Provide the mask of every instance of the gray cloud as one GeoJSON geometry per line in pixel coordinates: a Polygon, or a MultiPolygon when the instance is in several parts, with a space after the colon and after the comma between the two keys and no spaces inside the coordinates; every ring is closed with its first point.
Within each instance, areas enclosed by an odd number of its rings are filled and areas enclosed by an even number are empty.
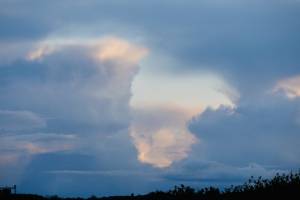
{"type": "Polygon", "coordinates": [[[48,122],[48,130],[53,131],[62,131],[61,128],[65,131],[73,132],[85,130],[95,131],[100,127],[106,127],[111,130],[113,127],[126,128],[129,118],[128,103],[130,96],[130,79],[134,74],[135,68],[132,68],[133,72],[124,73],[117,70],[115,64],[100,64],[87,57],[80,51],[79,48],[66,49],[62,52],[52,54],[40,61],[18,61],[0,68],[1,72],[0,79],[1,85],[0,89],[2,94],[0,100],[2,109],[17,110],[28,110],[42,115],[46,117],[48,122]],[[74,123],[79,126],[71,129],[74,123]]]}
{"type": "Polygon", "coordinates": [[[216,110],[207,109],[204,113],[194,119],[190,123],[190,130],[201,138],[203,146],[201,150],[205,152],[205,159],[207,159],[229,164],[242,165],[255,162],[264,165],[275,165],[284,168],[298,168],[300,161],[298,157],[299,153],[299,132],[300,126],[299,122],[300,108],[298,98],[292,101],[287,98],[274,95],[267,95],[260,99],[250,102],[243,102],[233,111],[229,109],[222,107],[216,110]]]}
{"type": "Polygon", "coordinates": [[[43,38],[49,35],[76,33],[78,36],[87,35],[93,36],[105,33],[111,33],[133,37],[144,37],[148,46],[155,51],[159,51],[176,59],[177,64],[174,70],[182,71],[200,69],[215,71],[222,74],[237,87],[241,89],[241,93],[248,91],[245,95],[253,94],[255,90],[268,87],[281,76],[288,76],[300,72],[298,66],[300,61],[297,52],[299,52],[299,19],[299,1],[294,0],[290,1],[230,1],[225,3],[221,1],[191,1],[182,2],[178,1],[153,1],[149,2],[129,1],[118,3],[107,1],[79,1],[70,3],[69,1],[56,1],[49,3],[25,2],[4,1],[1,13],[7,17],[27,20],[21,23],[31,30],[19,31],[14,29],[18,20],[10,22],[4,18],[3,28],[11,35],[18,34],[22,36],[39,32],[33,27],[38,27],[45,32],[38,38],[43,38]],[[51,19],[46,17],[45,13],[51,13],[51,19]],[[37,12],[31,12],[32,8],[37,12]],[[155,9],[155,15],[151,11],[155,9]]]}
{"type": "Polygon", "coordinates": [[[46,121],[35,113],[28,111],[18,111],[0,110],[0,130],[3,131],[12,131],[37,129],[38,128],[44,128],[46,125],[46,121]]]}
{"type": "Polygon", "coordinates": [[[277,173],[288,173],[290,170],[279,169],[275,166],[266,166],[255,163],[250,163],[246,165],[237,166],[213,161],[202,160],[198,158],[191,160],[187,160],[174,166],[167,172],[161,176],[167,181],[179,182],[186,185],[189,185],[195,188],[201,188],[214,185],[214,186],[222,188],[230,187],[232,184],[237,185],[245,183],[248,179],[252,176],[256,178],[260,176],[265,178],[269,178],[273,176],[277,173]]]}
{"type": "MultiPolygon", "coordinates": [[[[131,81],[138,69],[137,60],[141,55],[136,53],[140,49],[134,45],[124,40],[116,38],[100,40],[98,46],[90,46],[84,42],[70,47],[64,44],[58,44],[52,52],[46,54],[42,53],[33,58],[26,58],[9,63],[2,63],[0,70],[1,93],[0,100],[0,125],[1,131],[0,152],[1,184],[14,182],[22,186],[24,177],[32,177],[30,169],[34,168],[34,173],[45,169],[52,163],[42,155],[53,154],[59,159],[59,154],[85,154],[90,156],[89,163],[95,158],[99,164],[94,166],[108,169],[133,167],[137,165],[136,154],[127,132],[130,118],[129,105],[131,81]],[[112,45],[124,45],[128,48],[123,56],[124,51],[106,54],[106,48],[112,45]],[[41,157],[39,168],[35,167],[34,159],[41,157]],[[14,169],[19,172],[13,175],[14,169]]],[[[66,162],[54,159],[53,170],[71,170],[66,162]]],[[[84,161],[79,155],[78,158],[70,157],[71,162],[75,165],[84,161]]],[[[25,185],[30,181],[30,189],[40,183],[26,179],[25,185]]]]}

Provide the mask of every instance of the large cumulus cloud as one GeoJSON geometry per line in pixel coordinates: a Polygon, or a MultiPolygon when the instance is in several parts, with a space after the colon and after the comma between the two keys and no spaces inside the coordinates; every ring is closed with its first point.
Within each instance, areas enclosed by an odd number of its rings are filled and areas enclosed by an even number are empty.
{"type": "MultiPolygon", "coordinates": [[[[123,39],[111,37],[96,39],[91,42],[79,41],[70,44],[66,43],[46,42],[36,43],[35,47],[24,58],[8,63],[1,63],[0,70],[1,93],[0,100],[0,128],[1,132],[0,151],[1,183],[18,183],[29,192],[39,183],[26,178],[31,176],[30,168],[36,173],[43,173],[51,162],[46,159],[48,155],[55,154],[58,158],[66,154],[67,158],[73,154],[78,155],[78,157],[69,158],[77,165],[82,161],[81,154],[89,155],[90,160],[97,159],[99,169],[105,168],[114,169],[127,168],[132,165],[136,167],[138,165],[135,157],[135,151],[128,135],[128,129],[130,120],[129,101],[131,94],[131,82],[138,69],[138,62],[147,53],[146,49],[123,39]],[[34,166],[35,158],[41,158],[39,168],[34,166]],[[109,159],[112,155],[115,159],[109,159]]],[[[60,166],[70,162],[61,160],[53,163],[53,170],[60,170],[60,166]]],[[[73,170],[77,167],[68,165],[65,170],[73,170]]],[[[88,167],[92,161],[88,161],[86,168],[80,170],[90,170],[88,167]]],[[[45,188],[39,192],[50,192],[45,188]]]]}

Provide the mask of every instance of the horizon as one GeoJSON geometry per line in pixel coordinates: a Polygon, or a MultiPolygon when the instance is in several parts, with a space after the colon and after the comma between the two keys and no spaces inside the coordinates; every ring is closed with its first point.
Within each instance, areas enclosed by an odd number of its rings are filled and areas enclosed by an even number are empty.
{"type": "Polygon", "coordinates": [[[0,5],[0,185],[17,185],[18,192],[44,195],[75,196],[106,196],[142,194],[157,190],[169,190],[175,185],[183,184],[196,188],[208,186],[225,187],[244,183],[250,176],[270,178],[277,173],[286,173],[300,169],[300,38],[300,1],[232,0],[224,2],[220,0],[150,1],[128,0],[124,1],[70,0],[37,1],[33,0],[1,0],[0,5]]]}

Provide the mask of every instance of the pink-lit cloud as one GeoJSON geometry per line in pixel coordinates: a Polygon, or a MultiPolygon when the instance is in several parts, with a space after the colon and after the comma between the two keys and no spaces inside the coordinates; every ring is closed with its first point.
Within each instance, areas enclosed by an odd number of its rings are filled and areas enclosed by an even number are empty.
{"type": "Polygon", "coordinates": [[[296,76],[295,76],[283,79],[279,81],[278,81],[273,91],[276,92],[282,91],[288,98],[292,99],[300,96],[300,75],[296,76]]]}

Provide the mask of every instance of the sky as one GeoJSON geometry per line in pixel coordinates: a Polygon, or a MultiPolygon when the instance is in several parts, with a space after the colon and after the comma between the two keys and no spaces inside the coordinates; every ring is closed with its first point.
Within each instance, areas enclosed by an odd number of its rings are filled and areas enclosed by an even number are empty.
{"type": "Polygon", "coordinates": [[[48,195],[74,196],[143,194],[155,190],[167,190],[178,184],[183,184],[198,188],[210,185],[222,187],[242,183],[252,176],[270,177],[277,173],[284,173],[300,169],[300,0],[294,0],[187,0],[183,1],[171,0],[150,1],[130,0],[114,1],[78,0],[74,1],[0,0],[0,185],[17,185],[18,192],[48,195]]]}

